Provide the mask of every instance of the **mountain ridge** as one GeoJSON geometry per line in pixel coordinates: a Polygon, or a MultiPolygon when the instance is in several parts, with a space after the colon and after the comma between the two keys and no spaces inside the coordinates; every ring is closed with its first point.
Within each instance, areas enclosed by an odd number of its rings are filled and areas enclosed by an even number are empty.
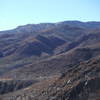
{"type": "MultiPolygon", "coordinates": [[[[4,96],[0,95],[0,99],[8,97],[11,99],[11,95],[15,95],[13,99],[11,100],[15,100],[19,99],[15,96],[19,94],[21,98],[18,100],[22,100],[22,96],[21,94],[25,92],[25,93],[29,95],[26,100],[32,100],[33,98],[34,97],[30,97],[30,94],[35,94],[33,93],[34,89],[30,87],[32,86],[37,89],[41,87],[41,91],[43,91],[39,94],[39,98],[37,96],[35,99],[37,98],[37,100],[42,100],[40,98],[44,98],[43,100],[48,100],[52,100],[53,95],[54,95],[55,98],[53,100],[75,100],[73,99],[75,96],[76,100],[81,100],[81,97],[85,98],[86,97],[81,95],[82,93],[85,94],[87,89],[86,89],[85,85],[86,81],[85,79],[81,80],[78,76],[79,79],[77,81],[77,75],[81,75],[82,75],[82,79],[86,75],[82,73],[90,74],[93,72],[93,79],[90,77],[89,83],[96,85],[99,80],[99,70],[98,65],[99,67],[100,45],[100,22],[90,22],[70,21],[63,21],[65,22],[53,23],[31,24],[26,25],[24,26],[20,26],[15,29],[7,31],[4,31],[0,32],[0,77],[2,90],[2,92],[4,88],[9,90],[5,90],[3,94],[4,96]],[[53,90],[53,86],[49,87],[49,84],[53,84],[55,87],[59,85],[62,86],[63,82],[67,82],[67,84],[70,84],[70,81],[65,81],[71,78],[70,76],[72,73],[72,78],[76,80],[73,81],[73,88],[67,87],[66,83],[64,89],[63,87],[61,88],[65,90],[62,95],[61,91],[59,91],[58,92],[59,88],[58,86],[57,90],[55,94],[53,90]],[[31,79],[33,83],[28,85],[27,87],[17,88],[17,86],[19,87],[23,85],[24,84],[23,80],[25,80],[30,83],[31,79]],[[82,85],[83,92],[79,88],[79,92],[75,89],[81,86],[79,85],[82,85]],[[18,80],[22,81],[19,85],[17,82],[18,80]],[[95,73],[91,68],[96,69],[95,73]],[[46,86],[42,89],[44,83],[46,86]],[[13,89],[10,88],[11,85],[13,85],[13,89]],[[9,83],[9,79],[13,80],[9,83]],[[96,72],[98,77],[95,77],[96,72]],[[93,80],[96,81],[96,83],[93,83],[93,80]],[[48,91],[47,95],[44,94],[48,91]],[[49,92],[48,88],[51,88],[49,92]],[[44,89],[47,89],[47,91],[44,91],[44,89]],[[34,86],[35,83],[37,87],[34,86]],[[27,89],[31,89],[32,91],[31,91],[27,89]],[[24,90],[28,90],[29,91],[24,91],[24,90]],[[15,91],[11,90],[15,89],[15,91]],[[60,98],[63,97],[64,99],[60,98]],[[52,95],[53,92],[54,94],[52,95]],[[81,96],[80,98],[79,95],[81,96]]],[[[89,84],[88,88],[91,89],[91,87],[89,84]]],[[[35,95],[38,95],[37,91],[35,95]]],[[[95,98],[95,94],[94,92],[94,96],[95,98]]],[[[91,95],[91,90],[90,93],[91,95]]]]}

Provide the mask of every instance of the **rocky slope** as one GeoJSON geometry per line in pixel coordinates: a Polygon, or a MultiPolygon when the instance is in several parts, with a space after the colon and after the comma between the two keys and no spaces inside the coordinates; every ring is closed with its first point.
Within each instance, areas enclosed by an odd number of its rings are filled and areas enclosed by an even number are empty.
{"type": "Polygon", "coordinates": [[[100,57],[96,57],[96,58],[83,62],[80,62],[80,64],[76,65],[71,68],[69,68],[67,72],[63,73],[61,76],[57,77],[53,77],[47,80],[44,80],[44,82],[37,83],[33,85],[27,89],[23,90],[20,94],[19,92],[13,93],[12,96],[8,96],[12,94],[10,94],[3,95],[2,98],[10,100],[24,100],[22,99],[30,100],[34,100],[32,99],[39,100],[99,100],[100,98],[100,65],[100,57]]]}
{"type": "Polygon", "coordinates": [[[0,79],[1,97],[0,99],[9,100],[22,100],[23,98],[27,100],[35,99],[38,100],[92,100],[90,99],[96,100],[93,98],[99,98],[99,85],[96,83],[99,83],[99,69],[100,61],[98,56],[100,56],[100,22],[90,22],[68,21],[64,21],[66,22],[53,23],[31,24],[23,26],[20,26],[15,29],[7,31],[4,31],[0,32],[0,79]],[[90,88],[94,85],[95,86],[93,90],[90,88]],[[17,88],[15,87],[21,87],[19,88],[15,89],[17,88]],[[7,79],[11,79],[10,81],[7,79]],[[30,81],[31,79],[32,83],[30,81]],[[36,91],[33,90],[35,89],[36,91]]]}

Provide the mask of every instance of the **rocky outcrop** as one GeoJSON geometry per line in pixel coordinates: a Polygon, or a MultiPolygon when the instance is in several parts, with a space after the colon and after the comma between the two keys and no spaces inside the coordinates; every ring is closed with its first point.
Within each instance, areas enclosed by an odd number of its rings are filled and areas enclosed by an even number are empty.
{"type": "Polygon", "coordinates": [[[5,94],[7,93],[16,91],[27,87],[33,84],[35,82],[31,80],[11,80],[5,81],[7,80],[3,81],[0,81],[0,95],[5,94]]]}

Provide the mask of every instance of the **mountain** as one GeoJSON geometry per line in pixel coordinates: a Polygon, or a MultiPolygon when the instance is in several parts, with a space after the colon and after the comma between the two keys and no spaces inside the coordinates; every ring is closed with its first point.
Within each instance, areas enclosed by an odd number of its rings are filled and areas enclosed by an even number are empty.
{"type": "Polygon", "coordinates": [[[93,21],[89,22],[84,22],[84,23],[80,21],[66,21],[58,23],[61,24],[66,24],[70,26],[71,25],[73,27],[77,26],[77,27],[89,29],[96,29],[100,28],[100,22],[93,21]]]}
{"type": "MultiPolygon", "coordinates": [[[[62,86],[63,82],[62,80],[66,81],[67,77],[69,79],[72,77],[74,80],[71,88],[66,85],[65,87],[62,87],[62,90],[65,89],[62,95],[61,91],[54,91],[57,93],[54,93],[53,89],[50,87],[50,91],[46,90],[51,94],[47,94],[46,97],[44,92],[43,100],[59,100],[57,99],[62,100],[59,95],[65,99],[63,100],[74,100],[73,98],[77,98],[75,100],[81,100],[81,98],[85,98],[84,96],[88,90],[84,85],[84,83],[87,80],[82,78],[86,75],[81,73],[85,72],[85,68],[87,70],[86,74],[90,74],[95,71],[91,69],[92,65],[98,71],[94,73],[99,73],[98,67],[99,63],[100,55],[100,22],[90,22],[70,21],[63,21],[65,22],[51,23],[31,24],[23,25],[25,26],[20,26],[12,30],[5,31],[1,31],[0,34],[0,84],[1,90],[0,92],[2,100],[6,95],[10,98],[13,95],[17,95],[23,93],[23,92],[28,93],[29,92],[23,90],[26,90],[31,87],[31,86],[36,88],[41,87],[41,94],[36,93],[36,95],[39,95],[39,98],[36,97],[37,100],[42,100],[41,97],[43,89],[43,85],[45,84],[45,89],[49,89],[49,82],[55,86],[58,84],[60,85],[58,86],[62,86]],[[79,87],[83,83],[82,87],[83,86],[85,90],[78,90],[80,91],[74,90],[79,87]],[[77,79],[77,75],[79,75],[82,79],[77,79]],[[55,95],[55,98],[50,98],[53,97],[52,94],[53,92],[55,95]],[[95,65],[94,61],[98,62],[95,65]],[[67,96],[63,95],[67,93],[67,96]],[[87,69],[84,67],[88,66],[87,69]],[[74,74],[72,72],[76,71],[74,74]],[[4,97],[2,95],[3,93],[4,97]],[[63,74],[64,76],[61,75],[63,74]],[[71,77],[69,76],[72,75],[71,77]],[[55,81],[56,83],[53,82],[55,81]]],[[[99,79],[99,74],[97,74],[97,78],[93,73],[93,79],[91,76],[89,81],[91,82],[93,80],[97,82],[92,84],[96,85],[99,79]]],[[[15,96],[16,97],[11,100],[17,100],[18,98],[15,96]]],[[[30,90],[28,95],[32,94],[31,93],[30,90]]],[[[91,88],[89,84],[89,89],[91,88]]],[[[88,94],[87,93],[88,97],[89,98],[90,98],[88,94]]],[[[30,99],[25,99],[28,100],[32,100],[30,99]]],[[[93,93],[94,97],[97,97],[94,95],[93,93]]],[[[98,95],[98,92],[94,92],[97,93],[98,95]]],[[[92,92],[91,91],[90,96],[92,92]]]]}
{"type": "Polygon", "coordinates": [[[91,100],[91,99],[95,100],[99,100],[100,98],[100,65],[100,57],[96,57],[96,58],[83,62],[81,62],[77,65],[75,65],[60,76],[52,76],[52,78],[49,78],[38,83],[36,83],[27,88],[23,89],[19,91],[3,95],[1,98],[3,100],[7,99],[18,100],[16,99],[23,100],[23,99],[30,100],[34,100],[32,99],[41,100],[74,100],[91,100]]]}

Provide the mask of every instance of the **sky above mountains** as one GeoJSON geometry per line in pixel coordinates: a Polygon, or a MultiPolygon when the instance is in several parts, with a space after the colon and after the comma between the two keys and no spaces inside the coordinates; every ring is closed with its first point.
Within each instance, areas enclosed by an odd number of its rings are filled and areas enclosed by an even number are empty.
{"type": "Polygon", "coordinates": [[[30,24],[42,23],[47,22],[57,22],[67,20],[72,20],[89,21],[100,21],[100,0],[0,0],[0,31],[2,30],[6,30],[14,28],[19,25],[30,24]]]}

